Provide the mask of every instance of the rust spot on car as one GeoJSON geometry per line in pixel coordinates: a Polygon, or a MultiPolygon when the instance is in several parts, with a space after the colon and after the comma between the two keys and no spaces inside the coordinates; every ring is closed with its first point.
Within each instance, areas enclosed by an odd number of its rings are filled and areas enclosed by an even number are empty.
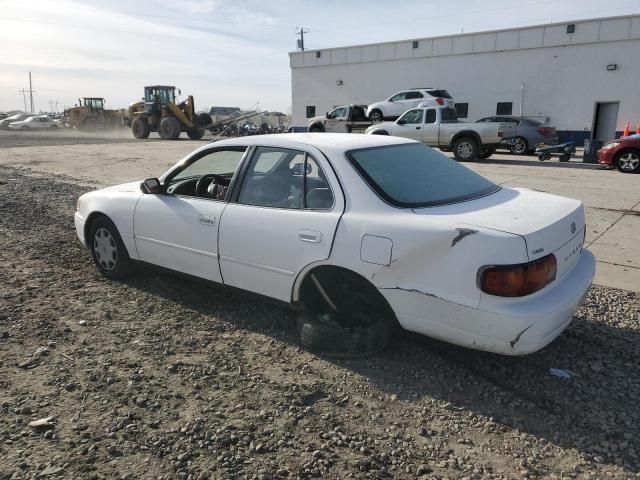
{"type": "Polygon", "coordinates": [[[471,229],[467,228],[455,228],[458,233],[453,239],[451,243],[451,247],[453,247],[463,239],[468,236],[478,233],[478,230],[471,229]]]}

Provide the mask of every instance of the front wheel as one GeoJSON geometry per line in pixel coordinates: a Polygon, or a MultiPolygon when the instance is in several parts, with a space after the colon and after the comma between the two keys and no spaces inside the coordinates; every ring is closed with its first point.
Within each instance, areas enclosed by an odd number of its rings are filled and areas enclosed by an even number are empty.
{"type": "Polygon", "coordinates": [[[145,118],[135,117],[131,124],[132,133],[136,139],[145,139],[149,137],[150,131],[150,127],[148,122],[145,118]]]}
{"type": "Polygon", "coordinates": [[[125,277],[129,274],[131,266],[131,260],[116,227],[108,217],[104,216],[100,216],[91,224],[88,242],[92,255],[95,264],[100,273],[106,277],[116,279],[125,277]]]}
{"type": "Polygon", "coordinates": [[[453,151],[455,159],[462,162],[475,160],[479,154],[479,148],[477,142],[473,138],[469,137],[463,137],[455,140],[453,147],[453,151]]]}
{"type": "Polygon", "coordinates": [[[159,126],[158,131],[161,137],[166,140],[173,140],[177,139],[180,135],[181,131],[181,126],[180,122],[176,117],[170,116],[166,116],[161,119],[159,126]]]}
{"type": "Polygon", "coordinates": [[[636,173],[640,172],[640,150],[626,150],[618,154],[615,160],[615,164],[618,170],[623,173],[636,173]]]}

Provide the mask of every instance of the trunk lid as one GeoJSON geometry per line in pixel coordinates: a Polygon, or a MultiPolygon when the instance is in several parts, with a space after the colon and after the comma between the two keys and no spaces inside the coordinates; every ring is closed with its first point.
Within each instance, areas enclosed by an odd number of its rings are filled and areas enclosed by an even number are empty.
{"type": "MultiPolygon", "coordinates": [[[[582,247],[585,226],[583,205],[580,201],[545,193],[523,189],[502,188],[498,192],[475,200],[437,207],[414,209],[416,214],[445,216],[453,223],[453,227],[474,226],[515,234],[523,237],[526,243],[527,253],[530,262],[555,252],[557,263],[557,278],[561,277],[574,267],[582,247]]],[[[510,260],[506,257],[503,264],[509,264],[510,260]]]]}

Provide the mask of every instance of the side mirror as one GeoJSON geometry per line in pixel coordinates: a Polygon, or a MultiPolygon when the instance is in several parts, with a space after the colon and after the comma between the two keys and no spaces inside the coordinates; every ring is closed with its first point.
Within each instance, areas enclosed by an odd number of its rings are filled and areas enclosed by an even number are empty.
{"type": "Polygon", "coordinates": [[[406,124],[406,120],[402,119],[398,119],[396,123],[399,125],[402,125],[406,124]]]}
{"type": "Polygon", "coordinates": [[[162,188],[160,183],[157,178],[150,178],[143,181],[140,186],[141,190],[144,194],[158,194],[162,193],[162,188]]]}

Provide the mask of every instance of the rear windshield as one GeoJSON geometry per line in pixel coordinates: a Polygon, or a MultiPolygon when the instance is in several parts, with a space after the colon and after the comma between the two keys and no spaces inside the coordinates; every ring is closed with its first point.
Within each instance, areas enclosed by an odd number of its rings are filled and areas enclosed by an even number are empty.
{"type": "Polygon", "coordinates": [[[395,206],[408,208],[425,207],[454,203],[473,199],[498,191],[500,187],[451,159],[422,144],[412,143],[353,150],[347,153],[347,158],[373,190],[386,201],[395,206]]]}
{"type": "Polygon", "coordinates": [[[443,90],[431,90],[426,93],[429,93],[432,97],[452,98],[448,92],[449,91],[443,90]]]}

